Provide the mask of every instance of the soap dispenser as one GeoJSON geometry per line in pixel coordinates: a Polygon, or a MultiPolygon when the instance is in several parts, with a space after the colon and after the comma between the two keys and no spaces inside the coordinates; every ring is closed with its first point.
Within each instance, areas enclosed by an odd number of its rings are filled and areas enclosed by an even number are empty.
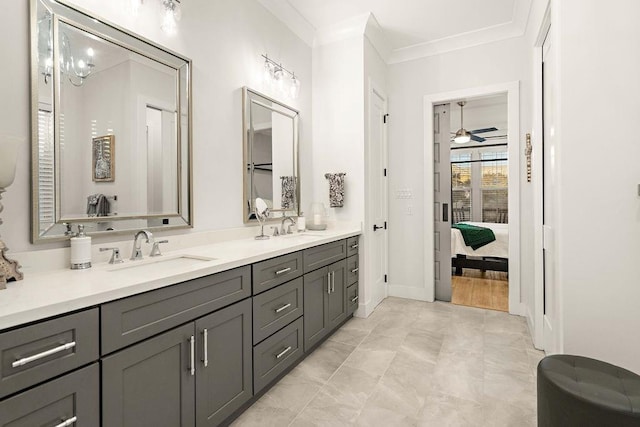
{"type": "Polygon", "coordinates": [[[86,235],[84,231],[84,225],[79,224],[78,227],[78,232],[74,237],[70,238],[71,247],[70,268],[73,270],[78,270],[91,268],[91,237],[86,235]]]}

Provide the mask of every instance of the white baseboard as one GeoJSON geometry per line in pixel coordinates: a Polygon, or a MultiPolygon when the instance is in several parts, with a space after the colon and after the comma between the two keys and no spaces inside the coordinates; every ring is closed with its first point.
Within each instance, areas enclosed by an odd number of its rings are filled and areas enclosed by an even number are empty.
{"type": "Polygon", "coordinates": [[[398,297],[422,301],[433,302],[433,295],[428,295],[427,289],[422,288],[400,285],[396,285],[390,284],[388,287],[388,292],[389,296],[398,297]]]}
{"type": "Polygon", "coordinates": [[[524,317],[526,316],[526,307],[523,303],[519,303],[514,306],[511,304],[509,304],[509,314],[516,315],[524,317]]]}
{"type": "Polygon", "coordinates": [[[383,299],[379,301],[370,300],[364,303],[360,304],[354,313],[354,317],[365,318],[369,317],[373,312],[377,306],[381,303],[383,299]]]}

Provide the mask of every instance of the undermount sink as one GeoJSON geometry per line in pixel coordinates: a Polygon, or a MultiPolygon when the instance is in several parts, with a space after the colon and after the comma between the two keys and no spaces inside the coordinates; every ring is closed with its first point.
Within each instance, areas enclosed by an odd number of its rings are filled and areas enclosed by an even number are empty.
{"type": "Polygon", "coordinates": [[[281,236],[281,237],[289,239],[296,239],[294,238],[303,239],[315,239],[324,236],[320,234],[300,233],[295,233],[293,234],[289,234],[281,236]]]}
{"type": "Polygon", "coordinates": [[[180,255],[165,257],[162,256],[141,261],[129,261],[125,263],[114,267],[107,271],[114,272],[124,271],[133,272],[156,271],[160,268],[173,268],[178,267],[183,268],[195,266],[215,260],[214,258],[190,255],[180,255]]]}

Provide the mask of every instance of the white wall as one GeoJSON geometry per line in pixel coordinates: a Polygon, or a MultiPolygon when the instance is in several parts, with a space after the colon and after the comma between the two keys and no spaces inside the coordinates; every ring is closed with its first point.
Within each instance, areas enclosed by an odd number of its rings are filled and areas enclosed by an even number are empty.
{"type": "MultiPolygon", "coordinates": [[[[311,182],[311,49],[255,0],[192,0],[183,4],[183,16],[176,36],[166,36],[159,28],[160,20],[156,10],[150,10],[136,19],[129,15],[126,0],[72,0],[78,6],[193,59],[193,113],[195,232],[243,226],[242,176],[242,130],[241,87],[247,85],[276,98],[262,83],[263,62],[260,54],[267,53],[295,72],[303,84],[299,100],[286,102],[301,111],[301,186],[303,207],[311,202],[312,187],[311,182]]],[[[29,24],[28,1],[13,1],[3,4],[5,15],[11,17],[0,29],[0,54],[12,66],[4,68],[0,88],[3,99],[12,101],[0,104],[0,132],[24,138],[24,145],[20,151],[16,179],[3,198],[4,210],[2,214],[4,225],[0,229],[0,235],[13,252],[62,246],[55,244],[33,246],[29,243],[30,215],[30,195],[29,24]]],[[[151,8],[156,2],[145,2],[151,8]]]]}
{"type": "MultiPolygon", "coordinates": [[[[532,68],[531,47],[525,37],[519,37],[398,64],[390,65],[390,109],[392,116],[389,129],[390,135],[389,162],[390,218],[390,258],[389,279],[392,286],[424,288],[426,282],[434,279],[424,277],[424,264],[433,261],[424,259],[424,188],[423,184],[424,162],[424,116],[423,99],[426,95],[516,81],[520,81],[520,145],[524,148],[524,134],[530,129],[532,68]],[[413,199],[395,199],[395,191],[410,189],[413,199]],[[407,215],[407,203],[413,206],[413,215],[407,215]]],[[[524,303],[533,305],[533,298],[525,300],[524,294],[529,295],[533,286],[533,275],[532,188],[521,176],[520,200],[521,210],[521,293],[524,303]]],[[[525,170],[525,160],[521,158],[521,171],[525,170]]]]}
{"type": "Polygon", "coordinates": [[[640,12],[640,3],[635,0],[614,0],[606,2],[577,0],[564,0],[554,4],[552,11],[552,26],[557,26],[559,122],[556,132],[559,142],[559,195],[561,216],[557,228],[558,257],[564,342],[564,352],[594,357],[640,372],[640,340],[638,336],[640,291],[638,280],[640,273],[640,199],[637,192],[640,181],[640,140],[635,132],[628,134],[628,125],[634,126],[640,116],[640,52],[638,45],[640,30],[636,22],[640,12]]]}

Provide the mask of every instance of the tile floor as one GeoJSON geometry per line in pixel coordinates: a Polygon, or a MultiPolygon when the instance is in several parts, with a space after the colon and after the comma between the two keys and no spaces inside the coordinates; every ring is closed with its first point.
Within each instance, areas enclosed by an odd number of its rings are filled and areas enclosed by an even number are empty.
{"type": "Polygon", "coordinates": [[[524,319],[500,312],[441,303],[427,303],[397,298],[387,298],[368,319],[355,318],[349,321],[235,421],[234,426],[394,426],[536,426],[536,388],[535,367],[544,354],[533,348],[524,319]]]}

